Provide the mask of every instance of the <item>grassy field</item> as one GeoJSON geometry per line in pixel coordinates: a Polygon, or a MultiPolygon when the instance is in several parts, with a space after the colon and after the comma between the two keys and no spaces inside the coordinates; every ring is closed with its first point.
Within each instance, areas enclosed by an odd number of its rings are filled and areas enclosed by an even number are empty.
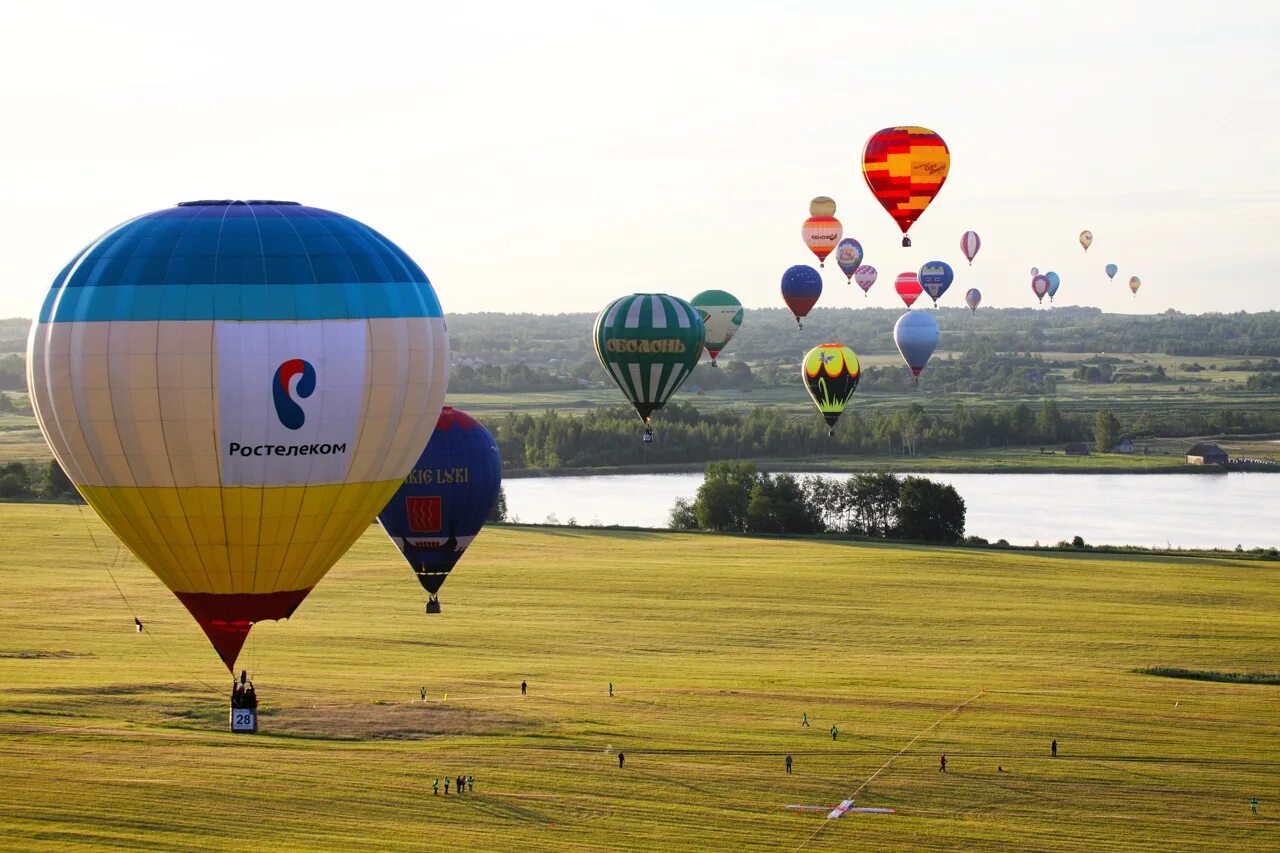
{"type": "Polygon", "coordinates": [[[258,625],[244,657],[263,696],[263,732],[255,737],[226,734],[225,671],[180,605],[138,563],[120,555],[101,525],[76,507],[0,506],[0,825],[7,850],[57,847],[338,849],[1187,850],[1275,850],[1280,839],[1280,687],[1160,678],[1134,672],[1144,666],[1231,673],[1280,673],[1280,568],[1268,563],[1012,553],[576,529],[494,529],[482,535],[444,591],[442,616],[423,616],[421,591],[385,537],[370,529],[289,622],[258,625]],[[856,791],[859,805],[896,807],[897,815],[851,815],[832,823],[786,804],[832,805],[856,791]],[[432,778],[474,774],[475,793],[434,797],[432,778]],[[795,774],[784,776],[782,756],[795,756],[795,774]],[[150,633],[133,632],[135,610],[150,633]]]}

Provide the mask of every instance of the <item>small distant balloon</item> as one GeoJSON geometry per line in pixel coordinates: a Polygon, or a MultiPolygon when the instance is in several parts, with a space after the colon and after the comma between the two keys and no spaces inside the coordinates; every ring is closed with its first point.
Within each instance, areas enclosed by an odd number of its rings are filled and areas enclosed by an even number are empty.
{"type": "Polygon", "coordinates": [[[838,244],[836,250],[837,263],[841,270],[846,275],[847,281],[851,280],[857,269],[861,265],[864,255],[863,247],[855,238],[844,238],[838,244]]]}
{"type": "Polygon", "coordinates": [[[877,269],[873,266],[869,265],[863,265],[858,267],[855,273],[855,280],[858,285],[864,292],[864,297],[867,295],[869,290],[877,279],[878,273],[877,269]]]}
{"type": "Polygon", "coordinates": [[[936,348],[939,340],[939,332],[937,324],[930,312],[919,312],[909,311],[900,316],[894,327],[894,341],[904,361],[918,381],[919,376],[936,348]]]}
{"type": "Polygon", "coordinates": [[[1032,280],[1031,285],[1033,292],[1037,297],[1038,301],[1042,303],[1043,297],[1047,294],[1049,287],[1049,279],[1044,275],[1037,274],[1032,280]]]}
{"type": "Polygon", "coordinates": [[[965,295],[965,301],[971,312],[975,312],[981,301],[981,292],[976,288],[970,288],[965,295]]]}
{"type": "Polygon", "coordinates": [[[1129,287],[1131,291],[1135,296],[1139,289],[1142,283],[1140,278],[1135,275],[1130,278],[1129,283],[1129,287]]]}
{"type": "Polygon", "coordinates": [[[1093,241],[1093,237],[1092,232],[1088,230],[1083,230],[1079,236],[1079,241],[1085,251],[1087,251],[1093,241]]]}
{"type": "Polygon", "coordinates": [[[737,298],[723,290],[706,290],[691,298],[690,303],[699,313],[703,320],[705,335],[704,346],[714,366],[721,350],[725,348],[743,322],[744,312],[742,305],[737,298]]]}
{"type": "Polygon", "coordinates": [[[964,233],[960,243],[963,254],[971,265],[981,246],[981,241],[979,236],[975,231],[969,230],[964,233]]]}
{"type": "Polygon", "coordinates": [[[853,350],[839,343],[823,343],[809,350],[802,363],[802,376],[808,392],[827,423],[830,435],[834,435],[834,427],[857,387],[860,377],[860,364],[853,350]]]}
{"type": "Polygon", "coordinates": [[[954,272],[948,264],[942,261],[929,261],[920,268],[918,275],[918,281],[923,290],[929,294],[935,306],[938,300],[949,288],[954,280],[954,272]]]}
{"type": "Polygon", "coordinates": [[[836,202],[828,196],[819,196],[812,199],[809,204],[809,212],[811,216],[822,216],[829,217],[834,216],[837,208],[836,202]]]}
{"type": "Polygon", "coordinates": [[[781,282],[781,290],[784,301],[795,317],[798,327],[802,328],[801,319],[808,314],[822,293],[822,281],[821,274],[808,265],[794,265],[784,272],[781,282]]]}
{"type": "MultiPolygon", "coordinates": [[[[818,259],[821,267],[826,258],[835,248],[840,241],[843,235],[842,225],[833,215],[812,215],[805,221],[802,227],[802,237],[806,245],[818,259]]],[[[834,201],[831,206],[834,211],[834,201]]]]}
{"type": "Polygon", "coordinates": [[[1061,282],[1060,276],[1055,271],[1050,271],[1044,275],[1049,283],[1047,293],[1052,302],[1061,282]]]}
{"type": "Polygon", "coordinates": [[[902,299],[905,305],[910,308],[923,291],[916,272],[903,272],[896,277],[895,290],[902,299]]]}
{"type": "Polygon", "coordinates": [[[1038,267],[1033,266],[1030,271],[1030,275],[1033,277],[1039,275],[1038,267]]]}
{"type": "Polygon", "coordinates": [[[1109,279],[1113,280],[1118,271],[1118,267],[1115,263],[1110,263],[1105,266],[1105,271],[1109,279]]]}

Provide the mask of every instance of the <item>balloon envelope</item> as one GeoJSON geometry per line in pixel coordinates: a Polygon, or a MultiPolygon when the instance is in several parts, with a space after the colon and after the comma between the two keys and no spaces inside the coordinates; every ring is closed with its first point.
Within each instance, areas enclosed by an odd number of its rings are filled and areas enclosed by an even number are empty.
{"type": "Polygon", "coordinates": [[[1033,277],[1039,275],[1038,267],[1032,267],[1029,274],[1033,277]]]}
{"type": "Polygon", "coordinates": [[[855,280],[859,287],[864,291],[864,295],[868,292],[877,279],[878,272],[874,266],[864,264],[858,267],[855,273],[855,280]]]}
{"type": "Polygon", "coordinates": [[[1129,288],[1135,296],[1142,283],[1140,278],[1135,275],[1130,278],[1129,283],[1129,288]]]}
{"type": "Polygon", "coordinates": [[[1118,271],[1118,267],[1115,263],[1110,263],[1105,266],[1105,272],[1109,279],[1113,280],[1118,271]]]}
{"type": "Polygon", "coordinates": [[[484,525],[496,503],[501,482],[501,461],[494,437],[476,420],[462,411],[445,406],[438,419],[435,430],[418,460],[377,519],[415,572],[421,585],[434,598],[450,572],[484,525]]]}
{"type": "Polygon", "coordinates": [[[965,299],[967,306],[971,308],[971,312],[975,312],[981,301],[981,292],[976,288],[971,288],[966,292],[965,299]]]}
{"type": "Polygon", "coordinates": [[[895,290],[902,299],[905,305],[910,308],[923,291],[916,272],[903,272],[898,275],[895,282],[895,290]]]}
{"type": "Polygon", "coordinates": [[[837,206],[835,201],[829,197],[825,196],[819,196],[812,199],[809,204],[809,210],[810,216],[821,217],[821,216],[832,217],[836,212],[837,206]]]}
{"type": "Polygon", "coordinates": [[[851,348],[838,343],[824,343],[813,348],[806,355],[802,363],[802,377],[809,393],[833,433],[834,426],[857,387],[860,377],[860,364],[851,348]]]}
{"type": "Polygon", "coordinates": [[[781,290],[784,301],[798,320],[808,314],[822,293],[822,278],[818,271],[807,265],[795,265],[785,270],[781,282],[781,290]]]}
{"type": "Polygon", "coordinates": [[[592,336],[599,361],[647,425],[653,411],[660,409],[691,373],[702,352],[705,331],[701,315],[692,305],[672,295],[643,293],[625,296],[613,301],[598,315],[592,336]]]}
{"type": "Polygon", "coordinates": [[[863,260],[864,254],[861,244],[855,238],[843,238],[837,246],[836,251],[836,257],[837,263],[841,270],[846,276],[850,280],[863,260]]]}
{"type": "Polygon", "coordinates": [[[939,340],[939,330],[936,322],[929,311],[920,312],[908,311],[899,318],[894,327],[894,341],[902,357],[914,376],[918,377],[936,348],[939,340]]]}
{"type": "Polygon", "coordinates": [[[129,220],[88,245],[56,278],[29,337],[28,362],[34,412],[58,462],[101,518],[189,609],[230,670],[254,622],[288,617],[383,508],[425,446],[441,409],[447,382],[447,338],[441,307],[425,274],[407,255],[379,233],[341,214],[287,202],[191,202],[129,220]]]}
{"type": "Polygon", "coordinates": [[[1093,241],[1093,236],[1090,230],[1083,230],[1079,236],[1079,241],[1085,251],[1087,251],[1093,241]]]}
{"type": "Polygon", "coordinates": [[[962,252],[971,265],[981,246],[981,241],[978,234],[971,230],[965,232],[962,236],[960,244],[962,252]]]}
{"type": "Polygon", "coordinates": [[[918,276],[918,281],[923,290],[929,294],[935,305],[937,301],[949,288],[954,280],[954,271],[948,264],[942,261],[930,261],[921,266],[918,276]]]}
{"type": "Polygon", "coordinates": [[[901,126],[882,129],[871,136],[864,147],[862,162],[864,179],[873,194],[905,234],[937,195],[947,178],[950,162],[949,150],[941,137],[929,129],[913,126],[901,126]]]}
{"type": "Polygon", "coordinates": [[[1055,271],[1050,271],[1044,275],[1048,282],[1047,294],[1052,300],[1059,288],[1061,281],[1060,277],[1055,271]]]}
{"type": "Polygon", "coordinates": [[[694,296],[690,303],[699,312],[704,324],[705,336],[704,345],[713,363],[717,357],[736,333],[744,318],[744,309],[737,298],[723,290],[706,290],[694,296]]]}
{"type": "Polygon", "coordinates": [[[812,216],[803,223],[802,232],[802,237],[806,245],[820,261],[820,265],[833,250],[842,237],[843,231],[841,223],[832,216],[812,216]]]}
{"type": "Polygon", "coordinates": [[[1036,275],[1032,280],[1031,285],[1033,292],[1037,297],[1040,302],[1049,290],[1049,279],[1044,275],[1036,275]]]}

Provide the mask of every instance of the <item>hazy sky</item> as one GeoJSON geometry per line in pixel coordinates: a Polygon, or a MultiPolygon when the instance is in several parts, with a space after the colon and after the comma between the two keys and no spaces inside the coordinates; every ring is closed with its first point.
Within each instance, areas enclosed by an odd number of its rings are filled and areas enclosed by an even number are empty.
{"type": "Polygon", "coordinates": [[[944,301],[957,306],[966,287],[980,286],[986,306],[1030,305],[1029,267],[1061,273],[1060,302],[1120,311],[1280,309],[1274,275],[1280,267],[1280,3],[1011,3],[977,6],[952,2],[634,3],[127,2],[0,4],[0,316],[32,316],[53,276],[79,248],[122,219],[192,198],[281,198],[333,209],[362,220],[404,247],[430,275],[447,311],[597,311],[618,294],[652,289],[687,297],[710,286],[728,289],[749,306],[780,305],[779,278],[788,265],[813,261],[798,236],[812,195],[833,195],[847,235],[858,237],[881,276],[868,301],[830,264],[820,305],[898,305],[891,278],[936,256],[957,266],[957,281],[944,301]],[[951,178],[912,232],[916,247],[902,250],[898,231],[864,186],[858,160],[868,134],[894,124],[922,124],[942,134],[952,151],[951,178]],[[970,271],[957,245],[967,227],[979,231],[984,246],[970,271]],[[1135,301],[1124,284],[1136,272],[1145,284],[1135,301]],[[1083,227],[1096,234],[1087,256],[1076,241],[1083,227]],[[1121,266],[1114,284],[1101,271],[1107,261],[1121,266]]]}

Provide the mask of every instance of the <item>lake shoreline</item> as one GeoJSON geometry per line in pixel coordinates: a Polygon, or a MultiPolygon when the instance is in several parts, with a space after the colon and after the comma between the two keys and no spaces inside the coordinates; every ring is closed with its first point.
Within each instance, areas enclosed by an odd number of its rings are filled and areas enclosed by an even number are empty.
{"type": "Polygon", "coordinates": [[[938,464],[938,458],[920,457],[893,462],[841,465],[808,461],[737,459],[714,460],[700,463],[666,463],[642,465],[599,467],[529,468],[503,470],[503,479],[608,476],[633,476],[664,474],[701,474],[712,461],[751,461],[762,473],[816,473],[826,475],[844,475],[868,473],[1030,474],[1126,475],[1137,474],[1165,475],[1169,474],[1224,475],[1238,470],[1253,473],[1280,473],[1280,465],[1237,469],[1214,465],[1201,466],[1172,464],[1117,466],[996,463],[984,464],[938,464]]]}

